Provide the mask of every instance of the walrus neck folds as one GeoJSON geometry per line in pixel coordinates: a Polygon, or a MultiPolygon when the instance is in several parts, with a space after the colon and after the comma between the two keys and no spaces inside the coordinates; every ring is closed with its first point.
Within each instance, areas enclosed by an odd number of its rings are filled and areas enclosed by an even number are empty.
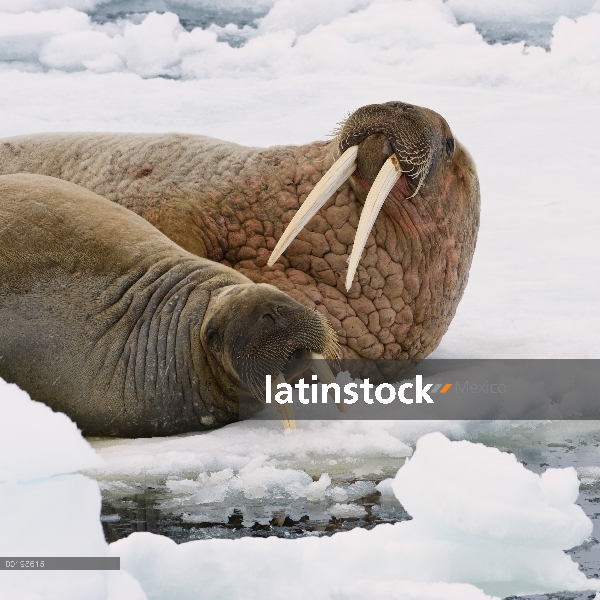
{"type": "MultiPolygon", "coordinates": [[[[201,428],[232,419],[236,409],[233,402],[216,386],[213,393],[219,397],[209,404],[204,401],[207,382],[199,377],[199,366],[204,360],[199,354],[201,348],[195,334],[196,324],[202,321],[203,313],[197,308],[206,305],[210,292],[201,286],[210,276],[208,270],[199,269],[196,259],[186,261],[166,259],[153,263],[148,269],[144,264],[124,278],[120,278],[103,293],[100,303],[107,307],[94,318],[105,330],[96,342],[89,358],[93,372],[97,374],[93,389],[104,390],[107,398],[122,398],[122,405],[138,407],[129,416],[132,430],[137,431],[152,412],[163,435],[179,431],[195,419],[201,428]],[[169,423],[161,423],[167,402],[172,403],[173,396],[177,398],[178,411],[172,411],[169,423]],[[117,385],[122,391],[112,390],[117,385]]],[[[115,406],[115,419],[121,422],[121,411],[115,406]]]]}

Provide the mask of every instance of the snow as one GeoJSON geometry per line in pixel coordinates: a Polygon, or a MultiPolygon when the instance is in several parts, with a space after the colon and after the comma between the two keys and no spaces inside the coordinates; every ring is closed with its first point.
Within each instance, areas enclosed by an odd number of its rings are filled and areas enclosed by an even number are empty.
{"type": "Polygon", "coordinates": [[[332,600],[362,600],[366,598],[373,600],[495,600],[470,584],[450,584],[441,582],[427,584],[409,581],[383,581],[363,580],[353,582],[351,586],[344,585],[340,586],[339,591],[331,596],[332,600]]]}
{"type": "MultiPolygon", "coordinates": [[[[481,228],[469,283],[452,325],[434,355],[440,358],[600,358],[599,278],[600,220],[599,186],[600,4],[597,0],[397,0],[261,0],[186,0],[185,4],[163,0],[0,0],[0,136],[49,131],[178,131],[210,135],[249,145],[298,144],[326,138],[345,114],[362,105],[396,99],[432,108],[442,114],[477,162],[482,192],[481,228]],[[184,20],[184,9],[202,16],[247,10],[257,21],[194,27],[184,20]]],[[[108,551],[98,520],[101,493],[140,493],[141,486],[159,484],[170,490],[172,506],[186,522],[226,521],[232,506],[247,501],[244,519],[265,522],[268,508],[285,502],[293,519],[305,514],[352,518],[363,509],[352,501],[376,490],[391,502],[395,492],[414,520],[301,540],[259,539],[197,541],[180,545],[159,536],[136,534],[111,546],[151,597],[195,597],[205,584],[207,597],[281,596],[293,580],[298,597],[364,598],[485,598],[523,591],[594,589],[563,550],[588,536],[589,522],[574,504],[578,483],[572,469],[550,469],[540,476],[526,470],[510,456],[472,441],[501,446],[516,438],[557,443],[580,431],[594,432],[595,423],[433,422],[311,422],[285,435],[277,422],[250,421],[205,434],[141,440],[91,440],[92,449],[66,417],[28,399],[25,393],[0,381],[0,555],[76,552],[105,555],[108,551]],[[449,442],[435,431],[472,442],[449,442]],[[360,480],[348,485],[340,477],[348,473],[360,480]]],[[[0,573],[3,598],[144,598],[138,583],[126,574],[61,572],[0,573]]],[[[600,463],[577,467],[582,483],[593,486],[600,480],[600,463]]]]}
{"type": "MultiPolygon", "coordinates": [[[[135,440],[100,440],[91,443],[104,459],[104,465],[88,472],[106,477],[139,476],[184,475],[191,472],[234,470],[258,468],[274,459],[287,466],[305,466],[318,460],[323,465],[329,465],[334,459],[354,463],[369,456],[402,458],[412,454],[411,448],[394,433],[395,423],[379,424],[375,422],[348,421],[338,422],[306,421],[296,433],[282,433],[280,422],[261,422],[247,421],[207,433],[165,438],[143,438],[135,440]]],[[[424,424],[417,422],[404,424],[403,432],[406,437],[419,436],[422,430],[428,431],[432,426],[444,428],[449,431],[458,429],[451,423],[424,424]]]]}
{"type": "MultiPolygon", "coordinates": [[[[256,27],[230,25],[186,30],[174,12],[150,12],[141,19],[121,19],[101,24],[94,21],[85,13],[70,7],[56,8],[39,12],[0,13],[0,65],[7,70],[17,61],[27,62],[30,70],[85,71],[95,73],[128,72],[147,78],[162,76],[197,80],[226,79],[284,79],[300,90],[306,75],[358,77],[400,79],[404,82],[486,87],[509,86],[523,90],[562,92],[565,88],[598,92],[598,37],[600,29],[600,13],[585,11],[584,2],[566,11],[572,18],[556,15],[549,52],[535,46],[524,47],[524,42],[488,45],[471,22],[458,25],[452,2],[444,4],[441,0],[399,1],[338,0],[329,2],[279,0],[265,17],[256,20],[256,27]],[[230,46],[226,39],[237,39],[242,45],[230,46]]],[[[458,14],[480,14],[481,7],[459,3],[458,14]]],[[[543,11],[530,5],[534,18],[551,17],[552,6],[543,11]]],[[[505,15],[512,13],[509,6],[499,12],[505,15]]]]}
{"type": "MultiPolygon", "coordinates": [[[[285,434],[272,423],[245,422],[209,433],[148,440],[99,440],[92,442],[104,457],[103,463],[67,418],[34,401],[15,386],[0,382],[0,403],[13,434],[29,452],[27,460],[14,453],[2,454],[12,481],[0,482],[0,556],[107,556],[107,551],[122,558],[122,572],[0,572],[0,590],[19,598],[145,598],[142,588],[150,598],[193,598],[200,588],[212,598],[242,598],[250,588],[255,597],[270,598],[287,597],[353,598],[359,589],[373,589],[375,594],[417,598],[460,597],[474,598],[543,591],[600,589],[596,581],[587,579],[563,550],[582,543],[592,533],[591,521],[576,504],[579,482],[574,468],[547,469],[541,476],[525,469],[512,455],[469,441],[451,441],[439,432],[422,435],[425,429],[443,428],[462,436],[495,435],[496,439],[528,424],[401,422],[363,423],[312,423],[305,429],[285,434]],[[78,465],[95,474],[102,484],[126,485],[136,477],[164,475],[169,490],[210,511],[231,494],[242,493],[247,499],[301,497],[315,504],[329,497],[328,516],[350,519],[364,517],[364,508],[350,502],[378,489],[385,497],[394,494],[414,520],[320,537],[287,540],[273,537],[196,541],[179,545],[159,535],[136,533],[107,547],[99,521],[100,497],[98,483],[80,474],[66,474],[73,468],[73,447],[80,456],[78,465]],[[368,472],[368,457],[405,459],[412,451],[401,439],[417,439],[416,450],[396,475],[381,482],[358,481],[342,489],[324,470],[348,469],[348,460],[368,472]],[[56,435],[35,439],[41,423],[56,435]],[[43,456],[45,461],[30,479],[31,463],[43,456]],[[175,476],[203,469],[196,478],[175,476]],[[273,571],[273,557],[286,569],[273,571]],[[307,473],[311,467],[322,474],[312,479],[307,473]]],[[[188,522],[200,521],[201,515],[189,515],[188,522]]],[[[581,474],[593,478],[597,472],[589,469],[581,474]]]]}
{"type": "MultiPolygon", "coordinates": [[[[100,466],[103,462],[83,438],[74,423],[61,413],[54,413],[45,405],[32,401],[24,391],[0,379],[0,557],[110,556],[99,519],[101,498],[97,482],[80,474],[65,474],[80,469],[100,466]]],[[[0,570],[0,597],[18,600],[145,600],[145,595],[136,581],[124,571],[39,571],[33,572],[0,570]]]]}
{"type": "Polygon", "coordinates": [[[448,0],[448,5],[457,17],[462,21],[492,20],[508,22],[518,20],[528,22],[544,21],[553,23],[561,16],[573,18],[586,14],[591,10],[597,7],[597,0],[546,0],[542,2],[534,0],[448,0]]]}
{"type": "Polygon", "coordinates": [[[47,405],[31,401],[28,395],[14,384],[8,384],[0,378],[0,468],[0,482],[27,481],[75,471],[85,468],[99,467],[104,463],[84,439],[74,423],[65,414],[53,412],[47,405]],[[15,423],[26,423],[27,427],[15,427],[15,423]]]}

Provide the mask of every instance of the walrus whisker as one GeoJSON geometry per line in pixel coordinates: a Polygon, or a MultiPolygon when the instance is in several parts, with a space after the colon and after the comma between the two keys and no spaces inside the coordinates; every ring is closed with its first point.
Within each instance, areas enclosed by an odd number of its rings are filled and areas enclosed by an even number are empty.
{"type": "Polygon", "coordinates": [[[402,174],[402,170],[399,164],[397,157],[393,154],[386,161],[379,172],[367,196],[361,215],[354,242],[352,252],[349,259],[348,270],[345,283],[347,291],[351,288],[356,270],[367,240],[376,219],[383,204],[389,193],[402,174]]]}
{"type": "Polygon", "coordinates": [[[268,266],[272,266],[298,234],[304,228],[308,222],[336,191],[354,172],[357,164],[356,159],[358,152],[358,146],[350,146],[317,183],[291,221],[276,245],[268,261],[268,266]]]}

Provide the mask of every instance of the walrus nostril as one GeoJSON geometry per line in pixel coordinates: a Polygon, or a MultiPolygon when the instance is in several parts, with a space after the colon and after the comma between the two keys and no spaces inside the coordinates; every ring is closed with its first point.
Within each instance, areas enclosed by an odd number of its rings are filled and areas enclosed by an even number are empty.
{"type": "Polygon", "coordinates": [[[446,151],[446,154],[450,157],[452,156],[454,152],[455,145],[454,138],[450,137],[446,139],[445,147],[446,151]]]}
{"type": "Polygon", "coordinates": [[[275,319],[272,314],[268,313],[267,313],[262,316],[262,320],[265,321],[270,321],[271,323],[275,323],[275,319]]]}
{"type": "Polygon", "coordinates": [[[292,361],[295,360],[301,360],[308,357],[310,354],[310,350],[303,348],[299,348],[294,350],[288,358],[288,360],[292,361]]]}

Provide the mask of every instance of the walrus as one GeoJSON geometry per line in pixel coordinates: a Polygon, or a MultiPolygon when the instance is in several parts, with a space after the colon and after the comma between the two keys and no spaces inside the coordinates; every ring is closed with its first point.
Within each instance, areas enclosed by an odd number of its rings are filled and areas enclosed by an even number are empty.
{"type": "Polygon", "coordinates": [[[0,173],[32,172],[54,176],[77,183],[138,213],[186,250],[234,268],[256,283],[270,283],[306,306],[314,308],[328,319],[339,337],[342,358],[421,360],[437,347],[454,315],[466,285],[479,227],[480,193],[475,165],[468,151],[458,141],[443,117],[431,110],[398,101],[361,107],[339,124],[332,141],[257,149],[197,135],[76,133],[27,135],[0,140],[0,173]]]}
{"type": "MultiPolygon", "coordinates": [[[[305,307],[270,284],[256,284],[231,268],[184,251],[140,216],[75,184],[46,176],[21,174],[0,177],[0,376],[19,385],[34,398],[71,417],[86,435],[131,437],[168,435],[213,428],[238,420],[240,413],[240,390],[250,391],[246,415],[264,406],[265,374],[240,377],[250,359],[267,359],[274,376],[294,377],[295,373],[286,373],[286,364],[314,364],[314,358],[335,357],[337,344],[331,325],[318,311],[305,307]]],[[[282,411],[286,427],[295,427],[288,412],[282,411]]],[[[328,367],[320,360],[316,372],[328,367]]]]}

